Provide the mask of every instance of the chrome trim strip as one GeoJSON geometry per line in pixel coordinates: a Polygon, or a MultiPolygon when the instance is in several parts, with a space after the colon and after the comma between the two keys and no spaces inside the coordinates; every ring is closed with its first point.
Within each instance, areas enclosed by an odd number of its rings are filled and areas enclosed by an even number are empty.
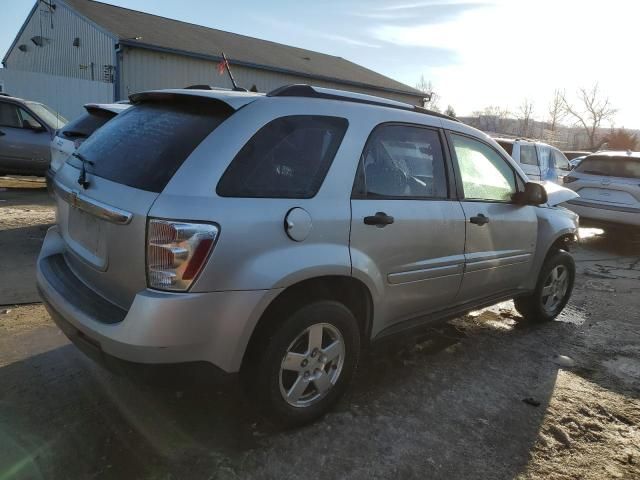
{"type": "Polygon", "coordinates": [[[573,199],[566,202],[567,203],[573,205],[591,208],[599,210],[603,210],[623,212],[630,213],[640,213],[640,209],[639,208],[619,206],[593,202],[593,203],[585,200],[579,199],[573,199]]]}
{"type": "Polygon", "coordinates": [[[54,190],[58,196],[72,207],[83,211],[108,222],[121,225],[129,224],[133,216],[130,212],[114,207],[90,198],[59,183],[59,181],[54,181],[54,190]]]}
{"type": "Polygon", "coordinates": [[[388,274],[387,278],[389,283],[390,284],[394,285],[433,279],[454,275],[461,275],[463,272],[463,263],[448,265],[429,268],[388,274]]]}
{"type": "Polygon", "coordinates": [[[532,256],[530,253],[521,254],[483,259],[474,259],[468,261],[465,267],[465,273],[475,272],[487,269],[502,267],[520,264],[528,262],[532,256]]]}

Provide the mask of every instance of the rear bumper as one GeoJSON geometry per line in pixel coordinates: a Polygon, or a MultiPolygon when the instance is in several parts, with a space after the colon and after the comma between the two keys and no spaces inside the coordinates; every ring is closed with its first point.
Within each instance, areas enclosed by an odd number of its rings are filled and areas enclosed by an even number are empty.
{"type": "Polygon", "coordinates": [[[605,205],[599,204],[596,206],[587,201],[578,198],[568,201],[564,205],[569,209],[578,214],[581,218],[604,222],[611,224],[620,224],[634,226],[640,226],[640,209],[629,207],[613,205],[605,205]]]}
{"type": "Polygon", "coordinates": [[[64,259],[64,244],[56,227],[52,227],[47,233],[37,265],[37,283],[40,294],[49,312],[66,335],[73,341],[100,353],[126,361],[145,364],[170,364],[188,362],[209,362],[228,374],[239,371],[244,353],[252,332],[263,311],[280,290],[236,291],[200,293],[167,293],[147,289],[138,293],[127,312],[105,300],[83,283],[67,265],[64,259]]]}

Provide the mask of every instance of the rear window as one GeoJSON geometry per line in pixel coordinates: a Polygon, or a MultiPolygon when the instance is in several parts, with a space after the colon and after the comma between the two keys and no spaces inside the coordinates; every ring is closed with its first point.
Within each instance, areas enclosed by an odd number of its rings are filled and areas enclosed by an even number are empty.
{"type": "Polygon", "coordinates": [[[498,141],[497,143],[510,155],[512,155],[513,147],[513,143],[504,141],[498,141]]]}
{"type": "Polygon", "coordinates": [[[67,124],[60,130],[59,134],[68,139],[83,138],[87,138],[94,132],[108,121],[113,118],[116,114],[112,112],[103,110],[93,110],[84,114],[67,124]]]}
{"type": "Polygon", "coordinates": [[[317,193],[340,145],[348,125],[347,120],[343,118],[307,115],[299,115],[279,118],[262,127],[247,143],[234,158],[222,177],[217,187],[218,195],[226,197],[303,198],[311,198],[317,193]]]}
{"type": "Polygon", "coordinates": [[[580,172],[588,174],[628,178],[640,179],[640,159],[621,156],[616,157],[606,156],[587,156],[575,169],[576,172],[580,172]]]}
{"type": "MultiPolygon", "coordinates": [[[[160,193],[177,170],[198,145],[229,115],[228,111],[223,111],[216,105],[209,102],[186,101],[167,103],[145,103],[133,106],[107,123],[80,146],[78,152],[95,165],[86,165],[88,173],[135,188],[160,193]]],[[[76,158],[72,157],[71,163],[80,168],[82,163],[76,158]]]]}

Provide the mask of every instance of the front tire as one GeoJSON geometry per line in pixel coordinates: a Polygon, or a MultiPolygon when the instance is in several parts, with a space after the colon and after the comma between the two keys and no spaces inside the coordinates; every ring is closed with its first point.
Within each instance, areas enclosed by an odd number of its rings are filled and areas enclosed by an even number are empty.
{"type": "Polygon", "coordinates": [[[572,292],[575,276],[575,264],[572,256],[564,250],[558,250],[548,256],[540,272],[535,291],[530,295],[518,297],[514,299],[515,306],[519,313],[527,320],[540,321],[550,321],[557,317],[567,304],[572,292]]]}
{"type": "Polygon", "coordinates": [[[292,313],[272,331],[267,333],[261,341],[251,366],[244,374],[244,381],[253,399],[270,420],[287,427],[298,426],[311,422],[329,411],[344,393],[350,383],[358,363],[360,352],[360,330],[356,319],[350,310],[339,302],[323,300],[303,306],[292,313]]]}

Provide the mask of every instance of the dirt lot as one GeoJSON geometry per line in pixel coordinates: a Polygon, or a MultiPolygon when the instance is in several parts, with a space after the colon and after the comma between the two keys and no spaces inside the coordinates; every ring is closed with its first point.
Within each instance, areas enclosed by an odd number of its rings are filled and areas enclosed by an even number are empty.
{"type": "Polygon", "coordinates": [[[640,478],[640,246],[627,236],[597,235],[586,239],[576,253],[579,273],[572,302],[558,321],[542,325],[523,322],[508,302],[431,329],[418,344],[375,351],[364,359],[352,390],[335,411],[312,426],[282,433],[267,426],[250,411],[235,385],[222,388],[214,384],[170,381],[165,385],[140,385],[102,370],[76,350],[53,325],[41,304],[5,305],[34,301],[33,266],[43,233],[55,216],[41,184],[0,180],[0,209],[0,305],[0,369],[0,479],[98,478],[281,479],[386,478],[569,479],[640,478]]]}

